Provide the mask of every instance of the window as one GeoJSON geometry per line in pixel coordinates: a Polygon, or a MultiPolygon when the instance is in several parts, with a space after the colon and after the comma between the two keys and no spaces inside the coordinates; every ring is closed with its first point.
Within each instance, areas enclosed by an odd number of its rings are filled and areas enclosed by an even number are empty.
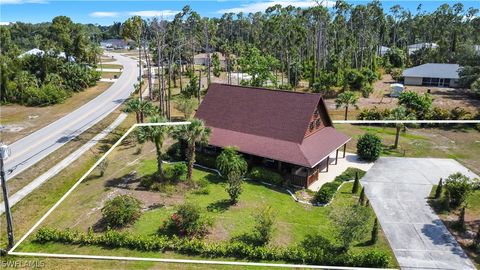
{"type": "Polygon", "coordinates": [[[309,130],[312,131],[314,128],[314,122],[311,122],[309,126],[309,130]]]}

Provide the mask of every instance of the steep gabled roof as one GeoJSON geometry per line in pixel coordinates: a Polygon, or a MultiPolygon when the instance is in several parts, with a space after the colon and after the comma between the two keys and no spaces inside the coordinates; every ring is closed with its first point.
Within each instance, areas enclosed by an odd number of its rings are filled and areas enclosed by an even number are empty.
{"type": "Polygon", "coordinates": [[[205,121],[206,125],[213,129],[209,144],[220,147],[236,146],[240,152],[260,156],[307,167],[313,167],[345,143],[349,141],[349,137],[335,130],[332,125],[321,96],[317,94],[311,94],[218,84],[212,84],[207,93],[197,112],[196,117],[205,121]],[[324,115],[325,127],[306,137],[305,134],[308,129],[313,113],[320,104],[319,113],[324,115]]]}
{"type": "MultiPolygon", "coordinates": [[[[308,128],[310,119],[321,99],[321,95],[259,88],[245,87],[221,84],[211,84],[204,100],[196,113],[196,117],[205,120],[208,126],[221,128],[254,135],[267,137],[294,142],[301,143],[308,128]]],[[[328,125],[332,125],[328,117],[329,122],[328,125]]]]}

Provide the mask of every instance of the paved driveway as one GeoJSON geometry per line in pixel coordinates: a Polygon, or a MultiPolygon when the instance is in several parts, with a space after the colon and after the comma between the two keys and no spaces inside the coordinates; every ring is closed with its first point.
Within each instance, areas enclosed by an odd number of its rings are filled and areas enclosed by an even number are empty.
{"type": "Polygon", "coordinates": [[[376,213],[389,242],[402,269],[475,269],[472,263],[438,217],[429,206],[426,199],[430,192],[432,185],[438,183],[440,176],[444,178],[455,172],[461,172],[471,177],[478,177],[456,161],[451,159],[411,158],[380,158],[368,172],[362,181],[371,204],[376,213]]]}

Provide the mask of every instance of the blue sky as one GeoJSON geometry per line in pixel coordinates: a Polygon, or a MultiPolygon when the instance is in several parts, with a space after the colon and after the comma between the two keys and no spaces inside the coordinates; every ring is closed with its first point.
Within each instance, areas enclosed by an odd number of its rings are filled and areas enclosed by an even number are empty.
{"type": "MultiPolygon", "coordinates": [[[[19,21],[35,23],[49,21],[54,17],[60,15],[65,15],[71,17],[73,21],[84,23],[97,23],[103,25],[108,25],[115,21],[123,21],[130,16],[135,15],[140,15],[146,18],[154,16],[162,16],[167,19],[170,18],[187,4],[203,16],[213,17],[217,17],[226,12],[232,12],[237,13],[241,11],[246,13],[251,12],[262,11],[267,7],[274,4],[279,3],[283,5],[290,5],[305,7],[315,5],[315,1],[307,0],[244,1],[232,0],[214,0],[206,1],[202,0],[190,1],[114,1],[97,1],[91,0],[79,1],[33,0],[0,0],[0,23],[19,21]]],[[[480,0],[474,0],[460,1],[436,0],[416,1],[408,0],[406,1],[381,1],[383,6],[387,11],[393,5],[398,4],[415,12],[417,6],[421,3],[424,10],[431,11],[444,3],[453,4],[457,2],[463,3],[466,8],[471,7],[480,8],[480,0]]],[[[355,4],[362,4],[368,2],[360,0],[353,1],[347,0],[349,2],[355,4]]],[[[334,3],[326,0],[323,1],[328,5],[334,3]]]]}

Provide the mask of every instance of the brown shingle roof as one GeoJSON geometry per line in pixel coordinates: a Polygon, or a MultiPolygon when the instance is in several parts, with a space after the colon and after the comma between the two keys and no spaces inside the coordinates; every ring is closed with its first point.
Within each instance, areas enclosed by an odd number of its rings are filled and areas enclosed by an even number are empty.
{"type": "Polygon", "coordinates": [[[204,120],[207,126],[212,127],[212,134],[210,140],[210,144],[221,147],[232,145],[238,147],[239,151],[303,166],[312,167],[349,140],[350,138],[334,129],[326,110],[320,110],[321,113],[326,113],[325,119],[327,119],[326,127],[305,138],[305,134],[308,128],[311,117],[318,105],[325,106],[319,94],[302,93],[218,84],[211,84],[205,98],[196,113],[196,117],[204,120]]]}

